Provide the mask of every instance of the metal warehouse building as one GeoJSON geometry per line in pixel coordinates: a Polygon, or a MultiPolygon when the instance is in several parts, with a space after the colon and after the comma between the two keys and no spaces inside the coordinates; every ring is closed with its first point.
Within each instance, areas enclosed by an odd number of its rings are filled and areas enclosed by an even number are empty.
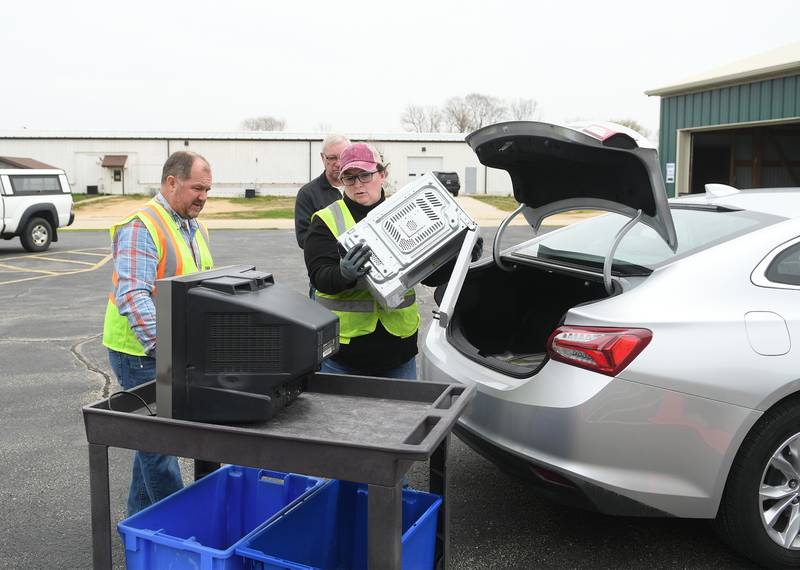
{"type": "Polygon", "coordinates": [[[705,183],[714,182],[745,188],[800,186],[800,43],[795,43],[730,65],[680,83],[652,90],[645,94],[661,97],[659,148],[662,168],[670,195],[703,192],[705,183]]]}
{"type": "MultiPolygon", "coordinates": [[[[257,195],[294,195],[301,186],[323,171],[320,155],[323,136],[275,132],[199,133],[115,133],[18,131],[0,133],[0,156],[29,157],[65,170],[74,193],[153,194],[159,189],[162,164],[171,153],[181,149],[195,151],[206,157],[212,165],[214,196],[243,196],[246,189],[255,189],[257,195]]],[[[398,189],[414,178],[428,171],[456,171],[459,176],[463,193],[511,194],[511,185],[507,172],[484,168],[464,140],[464,134],[430,134],[402,133],[382,136],[352,136],[353,141],[367,140],[376,146],[390,165],[387,192],[398,189]]]]}

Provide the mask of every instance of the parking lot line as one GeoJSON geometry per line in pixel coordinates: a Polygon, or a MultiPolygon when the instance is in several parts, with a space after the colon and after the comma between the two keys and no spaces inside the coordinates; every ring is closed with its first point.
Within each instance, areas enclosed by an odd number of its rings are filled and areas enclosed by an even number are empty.
{"type": "Polygon", "coordinates": [[[92,266],[96,264],[86,261],[73,260],[56,258],[41,256],[35,256],[36,260],[37,259],[52,261],[56,261],[62,263],[69,263],[92,266]]]}
{"type": "Polygon", "coordinates": [[[73,275],[93,271],[105,265],[113,257],[106,248],[92,248],[77,250],[68,250],[54,254],[24,255],[5,258],[4,261],[18,261],[31,259],[49,261],[60,263],[70,263],[87,266],[81,269],[62,271],[53,271],[42,269],[34,269],[6,263],[0,263],[0,267],[18,273],[37,273],[33,276],[0,281],[0,286],[17,283],[55,277],[73,275]],[[62,254],[73,254],[100,257],[96,262],[92,262],[61,258],[62,254]]]}
{"type": "Polygon", "coordinates": [[[57,275],[60,273],[46,270],[33,269],[17,267],[9,264],[0,263],[0,268],[3,268],[18,272],[23,272],[42,273],[52,275],[57,275]]]}
{"type": "Polygon", "coordinates": [[[72,253],[80,255],[92,256],[105,257],[107,254],[108,248],[91,248],[93,249],[79,250],[70,250],[63,253],[72,253]],[[105,253],[97,253],[93,250],[99,250],[105,253]]]}

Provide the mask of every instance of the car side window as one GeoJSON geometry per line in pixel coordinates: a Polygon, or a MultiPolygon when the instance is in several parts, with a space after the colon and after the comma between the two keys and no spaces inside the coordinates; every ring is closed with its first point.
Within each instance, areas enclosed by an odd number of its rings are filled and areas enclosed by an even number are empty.
{"type": "Polygon", "coordinates": [[[765,273],[766,278],[772,282],[800,286],[800,242],[788,248],[776,256],[769,265],[765,273]]]}

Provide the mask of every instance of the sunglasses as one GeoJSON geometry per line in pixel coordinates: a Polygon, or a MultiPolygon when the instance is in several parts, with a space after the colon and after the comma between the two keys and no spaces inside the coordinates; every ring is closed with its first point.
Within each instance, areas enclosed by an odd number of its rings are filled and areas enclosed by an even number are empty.
{"type": "Polygon", "coordinates": [[[351,186],[355,184],[356,179],[362,183],[367,183],[371,181],[374,174],[378,172],[377,169],[376,171],[359,173],[358,175],[346,175],[340,176],[341,182],[346,186],[351,186]]]}

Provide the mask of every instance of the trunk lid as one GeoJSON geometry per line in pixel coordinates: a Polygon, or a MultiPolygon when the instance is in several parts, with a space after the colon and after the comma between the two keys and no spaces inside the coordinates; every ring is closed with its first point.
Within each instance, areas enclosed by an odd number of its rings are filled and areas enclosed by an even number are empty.
{"type": "Polygon", "coordinates": [[[564,126],[547,123],[519,121],[496,124],[479,129],[467,136],[466,140],[484,166],[506,170],[511,178],[515,198],[521,205],[521,211],[537,233],[543,219],[558,212],[580,209],[597,209],[615,212],[633,219],[641,213],[641,221],[654,229],[674,251],[677,246],[677,238],[669,208],[656,150],[649,142],[634,131],[612,123],[592,123],[564,126]]]}

